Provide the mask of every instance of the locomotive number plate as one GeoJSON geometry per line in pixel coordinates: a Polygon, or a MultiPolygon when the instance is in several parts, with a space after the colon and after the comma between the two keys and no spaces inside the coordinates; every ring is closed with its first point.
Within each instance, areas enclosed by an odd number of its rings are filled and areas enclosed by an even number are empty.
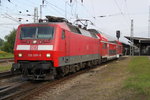
{"type": "Polygon", "coordinates": [[[41,54],[28,54],[29,57],[41,57],[41,54]]]}

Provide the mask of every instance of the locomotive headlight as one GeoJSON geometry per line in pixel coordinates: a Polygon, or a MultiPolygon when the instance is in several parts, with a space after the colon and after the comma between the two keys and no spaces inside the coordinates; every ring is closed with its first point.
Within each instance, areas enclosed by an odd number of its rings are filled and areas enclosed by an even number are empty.
{"type": "Polygon", "coordinates": [[[22,53],[20,53],[19,52],[18,57],[22,57],[22,53]]]}
{"type": "Polygon", "coordinates": [[[46,54],[46,57],[49,58],[52,56],[50,54],[46,54]]]}
{"type": "Polygon", "coordinates": [[[33,44],[36,44],[38,42],[35,40],[34,39],[33,44]]]}

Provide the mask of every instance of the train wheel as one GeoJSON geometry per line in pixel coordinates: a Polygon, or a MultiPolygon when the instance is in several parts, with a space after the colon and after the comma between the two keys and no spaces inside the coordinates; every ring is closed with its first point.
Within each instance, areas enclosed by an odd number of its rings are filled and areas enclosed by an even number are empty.
{"type": "Polygon", "coordinates": [[[80,66],[79,65],[75,65],[75,70],[78,71],[80,70],[80,66]]]}
{"type": "Polygon", "coordinates": [[[87,66],[90,67],[92,66],[92,62],[88,61],[90,62],[87,62],[87,66]]]}
{"type": "Polygon", "coordinates": [[[15,70],[12,66],[11,71],[11,73],[14,74],[15,72],[15,70]]]}
{"type": "Polygon", "coordinates": [[[76,71],[75,65],[71,65],[69,70],[70,70],[71,73],[75,73],[76,71]]]}
{"type": "Polygon", "coordinates": [[[65,66],[65,74],[66,76],[69,72],[69,66],[65,66]]]}
{"type": "Polygon", "coordinates": [[[60,67],[56,69],[57,74],[56,77],[57,78],[61,78],[65,76],[64,70],[64,66],[62,67],[60,67]]]}
{"type": "Polygon", "coordinates": [[[83,63],[81,63],[79,64],[80,70],[84,68],[84,67],[83,63]]]}
{"type": "Polygon", "coordinates": [[[98,61],[98,65],[102,64],[101,63],[101,59],[99,60],[98,61]]]}

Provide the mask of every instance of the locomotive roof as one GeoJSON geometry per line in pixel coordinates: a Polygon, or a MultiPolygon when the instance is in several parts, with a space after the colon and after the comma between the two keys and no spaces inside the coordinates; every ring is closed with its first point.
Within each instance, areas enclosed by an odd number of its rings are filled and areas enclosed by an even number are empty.
{"type": "Polygon", "coordinates": [[[44,25],[47,24],[54,24],[58,25],[62,28],[69,31],[76,33],[85,35],[86,36],[95,37],[93,38],[98,38],[96,34],[100,34],[100,36],[98,37],[100,37],[102,41],[111,41],[109,42],[113,41],[113,42],[117,39],[114,39],[111,37],[105,34],[104,34],[101,32],[95,29],[89,29],[87,30],[76,26],[71,24],[68,20],[62,17],[48,16],[45,17],[48,19],[43,19],[45,20],[41,19],[40,18],[39,23],[35,23],[23,24],[25,25],[36,24],[40,25],[39,24],[43,25],[44,23],[44,25]],[[42,22],[45,21],[47,22],[42,22]]]}
{"type": "Polygon", "coordinates": [[[44,22],[40,23],[33,23],[21,24],[24,25],[34,25],[32,24],[36,25],[34,24],[40,25],[53,24],[59,25],[61,27],[67,30],[70,30],[67,25],[66,22],[44,22]]]}
{"type": "Polygon", "coordinates": [[[84,35],[89,37],[98,38],[96,35],[97,34],[93,34],[88,31],[88,30],[81,28],[80,28],[76,26],[71,24],[72,23],[64,22],[43,22],[45,23],[41,22],[43,23],[35,23],[21,24],[24,25],[35,25],[36,24],[40,25],[44,25],[48,24],[46,25],[50,24],[57,25],[64,29],[75,33],[84,35]]]}
{"type": "Polygon", "coordinates": [[[117,39],[107,34],[103,33],[102,33],[108,40],[109,42],[116,43],[117,39]]]}
{"type": "Polygon", "coordinates": [[[92,29],[88,29],[90,32],[100,34],[100,38],[101,36],[102,41],[108,41],[114,43],[116,43],[118,40],[113,37],[109,35],[99,31],[100,30],[92,29]]]}

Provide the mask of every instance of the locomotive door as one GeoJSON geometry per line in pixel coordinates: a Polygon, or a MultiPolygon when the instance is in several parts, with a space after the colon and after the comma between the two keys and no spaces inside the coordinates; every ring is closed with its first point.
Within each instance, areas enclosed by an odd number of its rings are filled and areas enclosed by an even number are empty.
{"type": "Polygon", "coordinates": [[[102,53],[104,57],[107,57],[108,55],[108,44],[103,42],[102,45],[102,53]]]}
{"type": "Polygon", "coordinates": [[[65,62],[68,63],[69,63],[70,59],[70,37],[69,32],[65,30],[65,62]]]}

